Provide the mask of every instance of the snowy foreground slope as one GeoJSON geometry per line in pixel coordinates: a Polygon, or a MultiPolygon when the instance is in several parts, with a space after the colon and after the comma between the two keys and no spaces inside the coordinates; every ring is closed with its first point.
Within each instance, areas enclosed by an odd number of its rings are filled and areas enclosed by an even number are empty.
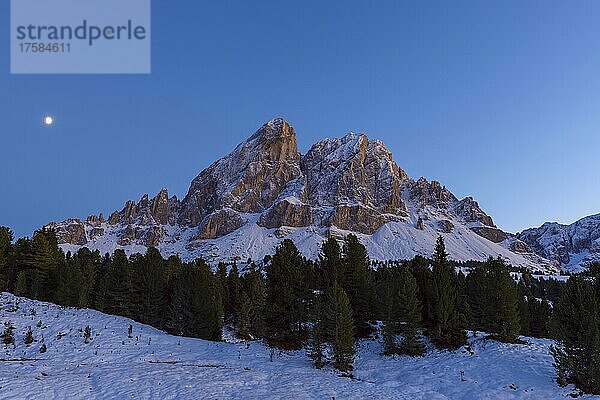
{"type": "Polygon", "coordinates": [[[528,345],[506,345],[471,336],[470,348],[452,352],[440,352],[430,349],[426,357],[414,359],[406,357],[386,358],[381,356],[381,344],[375,339],[360,342],[353,379],[341,377],[332,369],[318,370],[312,368],[303,351],[283,353],[276,352],[270,362],[270,350],[259,342],[245,343],[218,343],[173,336],[122,317],[111,316],[90,310],[78,310],[30,300],[3,293],[0,297],[0,321],[11,321],[15,327],[16,347],[2,345],[0,359],[0,398],[5,399],[88,399],[134,398],[139,399],[224,399],[228,398],[325,399],[564,399],[574,392],[573,387],[561,388],[557,386],[548,347],[551,341],[526,338],[528,345]],[[32,327],[36,341],[29,348],[23,343],[24,333],[28,326],[32,327]],[[92,330],[92,341],[85,345],[82,331],[88,324],[92,330]],[[42,337],[47,347],[47,353],[39,353],[42,337]],[[130,323],[133,327],[132,339],[127,336],[130,323]]]}

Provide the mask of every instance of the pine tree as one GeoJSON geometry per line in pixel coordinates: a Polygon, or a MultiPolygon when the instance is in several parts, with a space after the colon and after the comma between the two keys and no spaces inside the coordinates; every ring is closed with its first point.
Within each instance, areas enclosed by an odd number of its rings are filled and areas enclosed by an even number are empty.
{"type": "Polygon", "coordinates": [[[29,294],[28,284],[27,279],[27,272],[25,271],[20,271],[18,274],[14,292],[15,295],[20,296],[28,296],[29,294]]]}
{"type": "Polygon", "coordinates": [[[307,346],[307,353],[309,357],[313,362],[316,368],[319,369],[326,365],[325,354],[325,344],[326,337],[325,326],[325,322],[323,319],[323,301],[322,303],[323,292],[315,290],[310,314],[311,316],[311,325],[309,330],[309,334],[307,346]]]}
{"type": "Polygon", "coordinates": [[[273,344],[285,347],[297,348],[301,346],[302,334],[302,323],[305,316],[303,301],[306,297],[302,280],[302,274],[303,260],[297,248],[291,240],[285,239],[277,249],[266,269],[267,274],[266,285],[267,307],[266,318],[268,334],[273,344]]]}
{"type": "Polygon", "coordinates": [[[434,262],[431,283],[432,297],[430,307],[430,314],[432,319],[430,329],[431,339],[439,346],[443,348],[455,349],[466,343],[466,334],[462,326],[465,318],[459,312],[457,306],[456,273],[448,264],[443,238],[440,236],[437,241],[434,257],[434,262]]]}
{"type": "Polygon", "coordinates": [[[421,312],[423,326],[432,326],[433,317],[429,314],[432,309],[432,272],[429,266],[429,262],[421,256],[416,255],[410,262],[410,270],[417,283],[418,289],[418,297],[422,307],[421,312]]]}
{"type": "Polygon", "coordinates": [[[84,330],[84,341],[86,344],[90,342],[92,334],[92,332],[90,326],[86,326],[84,330]]]}
{"type": "Polygon", "coordinates": [[[79,308],[88,308],[92,303],[91,297],[95,287],[96,283],[96,266],[93,261],[89,260],[82,265],[81,274],[82,278],[82,282],[79,294],[78,305],[79,308]]]}
{"type": "Polygon", "coordinates": [[[247,291],[250,302],[249,325],[252,336],[256,338],[260,338],[264,336],[265,332],[265,311],[266,307],[265,302],[265,281],[261,272],[257,270],[252,270],[245,275],[247,286],[247,291]]]}
{"type": "Polygon", "coordinates": [[[218,264],[217,272],[217,276],[219,283],[220,295],[223,300],[225,320],[229,320],[231,316],[229,310],[229,291],[227,275],[227,268],[226,264],[222,262],[218,264]]]}
{"type": "Polygon", "coordinates": [[[466,279],[466,285],[467,297],[469,305],[469,315],[468,319],[470,328],[474,330],[488,331],[490,326],[489,318],[492,314],[491,306],[492,302],[491,297],[491,292],[488,286],[489,281],[485,267],[477,267],[469,273],[466,279]]]}
{"type": "Polygon", "coordinates": [[[5,227],[0,227],[0,291],[7,290],[8,280],[9,270],[8,272],[9,257],[12,252],[12,248],[13,234],[11,230],[5,227]]]}
{"type": "Polygon", "coordinates": [[[56,271],[57,279],[57,287],[53,297],[58,304],[65,306],[74,307],[78,306],[83,278],[81,271],[76,263],[77,261],[69,256],[64,262],[59,264],[56,271]]]}
{"type": "Polygon", "coordinates": [[[108,266],[108,270],[105,276],[105,281],[106,288],[104,304],[104,310],[108,313],[124,316],[130,316],[132,307],[132,281],[130,263],[124,251],[120,249],[115,250],[108,266]]]}
{"type": "Polygon", "coordinates": [[[240,305],[239,302],[240,291],[239,274],[238,268],[235,263],[231,268],[227,280],[227,284],[228,288],[227,292],[228,296],[227,300],[226,313],[230,318],[232,322],[237,323],[237,312],[240,305]]]}
{"type": "Polygon", "coordinates": [[[341,371],[347,371],[351,370],[355,355],[355,340],[354,323],[349,299],[342,287],[335,282],[328,292],[323,316],[325,321],[324,325],[327,335],[332,343],[333,353],[335,359],[334,366],[341,371]]]}
{"type": "Polygon", "coordinates": [[[28,346],[32,344],[34,340],[33,333],[31,329],[31,327],[28,327],[26,334],[24,338],[24,342],[26,346],[28,346]]]}
{"type": "Polygon", "coordinates": [[[369,279],[369,267],[370,263],[366,249],[354,234],[350,234],[345,239],[343,250],[343,271],[338,277],[339,283],[347,294],[349,298],[353,312],[353,318],[355,322],[356,332],[360,337],[367,337],[371,331],[369,321],[371,313],[369,301],[372,298],[371,293],[372,289],[369,279]]]}
{"type": "Polygon", "coordinates": [[[191,312],[192,318],[192,331],[193,336],[209,340],[217,341],[222,339],[222,323],[223,311],[222,300],[220,296],[219,284],[208,265],[203,260],[197,260],[194,264],[193,269],[192,292],[199,294],[196,296],[192,296],[191,312]]]}
{"type": "Polygon", "coordinates": [[[50,295],[55,289],[55,280],[54,271],[62,257],[62,253],[58,247],[56,237],[53,231],[49,230],[41,230],[34,233],[31,243],[31,252],[24,255],[23,264],[34,271],[31,292],[32,298],[43,300],[51,300],[50,295]]]}
{"type": "Polygon", "coordinates": [[[201,259],[192,264],[186,264],[174,271],[171,283],[171,301],[169,305],[169,317],[167,323],[168,330],[173,334],[200,338],[208,340],[220,340],[222,336],[222,305],[219,284],[207,265],[201,259]]]}
{"type": "Polygon", "coordinates": [[[6,322],[5,323],[5,329],[2,334],[2,340],[3,344],[8,345],[14,344],[15,343],[14,332],[14,327],[10,321],[6,322]]]}
{"type": "Polygon", "coordinates": [[[551,352],[554,357],[558,378],[560,384],[572,383],[587,393],[600,394],[600,308],[594,289],[590,283],[579,277],[571,277],[568,281],[561,297],[555,305],[553,324],[554,335],[560,344],[552,348],[551,352]]]}
{"type": "Polygon", "coordinates": [[[339,276],[343,274],[342,254],[340,246],[337,240],[333,238],[330,238],[324,242],[322,246],[318,264],[320,281],[319,288],[324,291],[328,290],[332,286],[334,281],[338,280],[339,276]]]}
{"type": "Polygon", "coordinates": [[[384,267],[380,269],[381,278],[379,292],[381,298],[383,311],[382,315],[383,323],[382,328],[384,355],[390,355],[398,353],[399,349],[396,338],[399,330],[400,320],[398,305],[399,301],[398,296],[398,284],[389,268],[384,267]]]}
{"type": "Polygon", "coordinates": [[[418,298],[418,287],[415,279],[412,275],[406,268],[402,268],[399,274],[399,287],[397,295],[398,312],[400,320],[398,331],[403,335],[403,341],[400,350],[401,353],[415,356],[423,355],[425,348],[419,337],[421,325],[421,305],[418,298]]]}
{"type": "Polygon", "coordinates": [[[516,342],[516,335],[520,332],[518,301],[519,300],[517,286],[501,259],[490,259],[488,261],[490,289],[492,293],[491,304],[492,315],[489,316],[490,324],[490,331],[496,334],[498,339],[502,341],[512,342],[516,342]]]}
{"type": "Polygon", "coordinates": [[[385,303],[385,317],[382,330],[384,341],[384,354],[404,354],[416,356],[424,354],[424,346],[420,339],[421,317],[421,306],[418,296],[418,287],[415,279],[406,267],[392,269],[384,268],[382,282],[385,288],[380,293],[385,303]],[[398,334],[402,335],[402,343],[398,345],[397,338],[398,334]]]}
{"type": "Polygon", "coordinates": [[[518,286],[518,298],[519,320],[521,329],[520,330],[520,334],[524,336],[530,336],[531,319],[529,305],[527,300],[528,298],[528,292],[523,280],[521,279],[518,286]]]}
{"type": "Polygon", "coordinates": [[[133,290],[135,306],[132,315],[141,322],[160,328],[164,318],[166,285],[164,264],[164,260],[156,248],[150,247],[145,256],[140,256],[134,257],[135,270],[134,268],[133,290]]]}
{"type": "Polygon", "coordinates": [[[251,332],[251,322],[252,304],[250,299],[244,290],[242,291],[239,297],[239,303],[237,315],[237,322],[236,324],[238,337],[245,339],[249,339],[252,337],[251,332]]]}
{"type": "Polygon", "coordinates": [[[546,298],[539,300],[531,296],[528,300],[528,308],[530,312],[529,316],[530,322],[530,336],[540,338],[550,338],[550,324],[552,309],[546,298]]]}

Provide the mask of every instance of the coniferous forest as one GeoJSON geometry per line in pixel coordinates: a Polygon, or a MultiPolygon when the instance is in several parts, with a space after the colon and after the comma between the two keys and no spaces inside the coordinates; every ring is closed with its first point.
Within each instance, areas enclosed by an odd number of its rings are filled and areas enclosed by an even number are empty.
{"type": "Polygon", "coordinates": [[[358,339],[371,337],[383,341],[383,357],[396,355],[423,356],[429,343],[442,350],[453,350],[467,344],[467,331],[477,331],[491,340],[520,344],[526,342],[526,336],[555,339],[552,349],[559,384],[573,384],[587,392],[600,394],[600,278],[600,266],[594,264],[586,274],[570,277],[567,282],[533,276],[526,271],[513,269],[500,259],[490,259],[486,262],[457,263],[448,258],[441,236],[430,259],[418,256],[409,261],[370,262],[365,248],[356,236],[350,235],[341,241],[329,239],[323,243],[318,260],[306,260],[291,240],[284,240],[272,255],[257,263],[208,265],[203,261],[183,262],[177,255],[164,259],[156,248],[149,248],[146,254],[127,255],[121,249],[106,255],[83,248],[75,254],[63,254],[51,229],[37,231],[32,237],[15,240],[9,228],[0,228],[0,288],[17,295],[70,307],[91,308],[110,314],[128,317],[172,334],[216,341],[222,340],[224,326],[241,339],[263,341],[273,348],[292,350],[304,348],[317,369],[329,364],[341,371],[351,373],[358,339]]]}

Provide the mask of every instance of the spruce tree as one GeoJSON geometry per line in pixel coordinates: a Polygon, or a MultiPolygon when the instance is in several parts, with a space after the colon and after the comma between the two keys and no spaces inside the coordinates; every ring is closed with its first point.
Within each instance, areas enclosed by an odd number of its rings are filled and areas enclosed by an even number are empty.
{"type": "Polygon", "coordinates": [[[227,300],[226,313],[230,318],[232,322],[237,323],[237,312],[240,305],[239,300],[240,292],[239,273],[237,265],[234,263],[229,273],[227,280],[227,285],[228,287],[227,292],[228,296],[227,300]]]}
{"type": "Polygon", "coordinates": [[[226,264],[222,262],[218,264],[217,271],[217,276],[219,284],[221,298],[223,299],[224,315],[226,320],[230,320],[231,316],[229,310],[229,292],[227,274],[227,268],[226,264]]]}
{"type": "Polygon", "coordinates": [[[491,290],[488,286],[489,282],[485,267],[475,267],[469,274],[466,279],[466,284],[467,298],[469,305],[469,314],[468,318],[470,328],[474,330],[488,331],[490,326],[489,318],[492,316],[491,303],[492,305],[491,290]]]}
{"type": "Polygon", "coordinates": [[[81,271],[82,279],[82,283],[79,294],[78,305],[79,308],[87,308],[91,305],[92,301],[91,297],[95,287],[96,283],[96,264],[92,261],[88,261],[83,264],[81,271]]]}
{"type": "Polygon", "coordinates": [[[203,261],[197,259],[196,263],[183,265],[175,270],[171,281],[171,301],[169,305],[169,314],[167,325],[169,332],[178,335],[195,337],[210,340],[220,340],[222,336],[222,306],[218,281],[209,268],[203,261]]]}
{"type": "Polygon", "coordinates": [[[514,342],[520,330],[519,317],[519,300],[517,286],[515,282],[510,275],[502,260],[498,258],[495,260],[492,259],[488,260],[489,276],[489,286],[492,292],[492,299],[491,307],[492,313],[489,317],[490,322],[490,331],[497,335],[496,337],[501,341],[514,342]]]}
{"type": "Polygon", "coordinates": [[[551,352],[554,357],[558,378],[560,384],[572,383],[585,392],[596,394],[600,394],[600,307],[593,287],[589,282],[579,277],[571,277],[568,281],[561,297],[555,305],[553,324],[554,335],[558,341],[559,345],[552,348],[551,352]]]}
{"type": "Polygon", "coordinates": [[[12,252],[12,248],[13,234],[11,230],[5,227],[0,227],[0,291],[7,290],[8,278],[9,273],[8,269],[9,265],[9,258],[12,252]]]}
{"type": "Polygon", "coordinates": [[[141,322],[160,328],[164,319],[166,285],[164,265],[164,261],[157,249],[152,247],[147,250],[146,255],[134,257],[133,288],[134,300],[135,306],[133,310],[132,315],[141,322]]]}
{"type": "Polygon", "coordinates": [[[421,313],[422,319],[423,326],[432,326],[432,319],[430,312],[432,309],[432,272],[429,266],[429,262],[424,257],[416,255],[410,262],[410,270],[417,283],[419,300],[422,307],[421,313]]]}
{"type": "Polygon", "coordinates": [[[398,331],[402,334],[403,338],[402,344],[400,348],[401,353],[415,356],[422,355],[425,349],[423,344],[420,339],[421,317],[421,305],[418,298],[418,287],[415,279],[412,275],[406,268],[402,268],[399,274],[399,286],[397,296],[398,312],[400,320],[398,331]]]}
{"type": "Polygon", "coordinates": [[[529,317],[530,323],[529,327],[530,333],[529,331],[530,336],[540,338],[550,338],[550,324],[552,312],[552,309],[546,298],[540,300],[534,297],[530,297],[528,300],[529,317]]]}
{"type": "Polygon", "coordinates": [[[354,323],[349,299],[342,287],[335,282],[328,292],[323,316],[326,333],[332,344],[334,359],[335,357],[334,367],[341,371],[348,371],[353,369],[352,365],[355,357],[355,340],[354,323]]]}
{"type": "Polygon", "coordinates": [[[17,276],[17,279],[15,287],[14,294],[18,296],[29,296],[30,291],[29,290],[28,285],[27,272],[25,271],[20,271],[17,276]]]}
{"type": "Polygon", "coordinates": [[[192,309],[192,332],[194,336],[209,340],[217,341],[222,339],[222,323],[223,311],[222,300],[220,296],[219,284],[208,265],[203,260],[198,260],[194,263],[192,291],[198,293],[198,296],[193,296],[192,309]]]}
{"type": "Polygon", "coordinates": [[[86,344],[90,342],[92,336],[92,332],[90,327],[89,325],[85,327],[84,332],[84,343],[86,343],[86,344]]]}
{"type": "Polygon", "coordinates": [[[330,238],[322,244],[321,253],[319,257],[319,263],[318,261],[320,283],[319,288],[324,291],[328,290],[332,286],[334,281],[338,280],[340,274],[343,274],[342,254],[340,246],[337,240],[333,238],[330,238]]]}
{"type": "Polygon", "coordinates": [[[325,325],[323,318],[323,302],[322,300],[323,292],[317,291],[314,295],[311,311],[310,326],[307,347],[307,353],[309,357],[313,362],[316,368],[320,369],[326,365],[325,353],[325,342],[326,338],[325,325]]]}
{"type": "Polygon", "coordinates": [[[528,292],[524,284],[523,280],[520,280],[518,287],[518,298],[519,320],[521,329],[520,330],[520,334],[524,336],[530,336],[531,319],[529,305],[527,300],[528,298],[528,292]]]}
{"type": "Polygon", "coordinates": [[[68,256],[64,263],[59,264],[57,268],[57,287],[53,297],[58,304],[65,306],[74,307],[78,306],[83,278],[81,271],[76,263],[76,260],[68,256]]]}
{"type": "Polygon", "coordinates": [[[30,326],[28,328],[25,335],[24,340],[25,345],[28,346],[32,344],[34,340],[33,333],[30,326]]]}
{"type": "Polygon", "coordinates": [[[132,281],[130,265],[128,258],[123,250],[117,249],[114,253],[108,266],[108,270],[105,276],[105,283],[106,287],[104,308],[107,313],[124,316],[131,316],[130,312],[132,308],[132,281]]]}
{"type": "Polygon", "coordinates": [[[239,304],[237,314],[237,318],[236,325],[238,337],[245,339],[249,339],[252,337],[251,330],[251,321],[252,305],[251,300],[248,296],[245,291],[242,291],[239,297],[239,304]]]}
{"type": "Polygon", "coordinates": [[[453,268],[448,265],[447,255],[443,239],[440,235],[437,240],[431,282],[432,297],[430,307],[430,315],[432,319],[430,329],[431,339],[441,348],[455,349],[466,343],[466,334],[463,327],[464,317],[459,312],[457,305],[456,273],[453,268]]]}
{"type": "Polygon", "coordinates": [[[23,264],[34,271],[31,290],[31,294],[33,298],[41,300],[51,300],[50,295],[55,289],[55,270],[62,257],[62,253],[58,247],[56,237],[53,231],[49,230],[41,230],[34,233],[31,243],[31,251],[23,257],[23,264]]]}
{"type": "Polygon", "coordinates": [[[415,356],[422,355],[424,351],[424,346],[420,339],[421,317],[421,306],[418,296],[418,287],[415,279],[406,266],[394,269],[384,268],[382,282],[385,289],[379,293],[384,300],[385,314],[382,330],[384,341],[384,354],[405,354],[415,356]],[[397,343],[397,335],[402,335],[401,344],[397,343]]]}
{"type": "Polygon", "coordinates": [[[10,345],[15,343],[14,332],[14,327],[10,321],[4,323],[5,327],[1,337],[4,345],[10,345]]]}
{"type": "Polygon", "coordinates": [[[252,336],[256,338],[264,337],[265,331],[265,312],[266,308],[265,301],[265,281],[262,273],[258,270],[252,270],[245,275],[247,286],[247,291],[250,302],[249,325],[252,336]]]}
{"type": "Polygon", "coordinates": [[[398,353],[399,349],[396,338],[399,330],[400,320],[398,305],[399,301],[398,296],[398,283],[394,278],[393,274],[390,268],[384,267],[379,272],[381,276],[379,292],[380,299],[382,303],[382,328],[384,355],[390,355],[398,353]]]}
{"type": "Polygon", "coordinates": [[[189,272],[185,269],[190,266],[186,265],[175,269],[169,283],[169,293],[170,293],[168,309],[168,317],[166,323],[166,327],[168,332],[175,335],[181,336],[185,335],[188,331],[190,317],[190,313],[188,303],[192,294],[190,291],[190,283],[188,279],[189,272]]]}
{"type": "Polygon", "coordinates": [[[338,282],[347,294],[350,300],[357,334],[361,337],[367,337],[371,331],[369,321],[371,313],[369,301],[372,297],[371,295],[372,287],[369,279],[370,275],[369,267],[370,263],[366,249],[360,242],[355,235],[351,234],[345,238],[343,249],[343,271],[338,277],[338,282]]]}
{"type": "Polygon", "coordinates": [[[285,239],[277,249],[266,269],[267,274],[266,283],[267,310],[266,315],[267,328],[271,343],[281,346],[295,348],[301,347],[302,333],[302,324],[304,317],[304,306],[303,301],[306,297],[302,280],[302,274],[303,260],[297,248],[291,240],[285,239]]]}

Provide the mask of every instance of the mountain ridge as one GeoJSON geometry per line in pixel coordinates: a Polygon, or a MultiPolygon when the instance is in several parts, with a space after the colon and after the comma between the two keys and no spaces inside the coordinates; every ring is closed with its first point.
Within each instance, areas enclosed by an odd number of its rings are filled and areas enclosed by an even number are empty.
{"type": "Polygon", "coordinates": [[[275,118],[266,123],[232,151],[203,170],[193,179],[185,196],[181,201],[164,189],[151,199],[146,193],[138,202],[128,201],[122,210],[113,212],[106,221],[102,215],[88,217],[85,221],[74,219],[46,225],[56,230],[59,242],[64,250],[74,251],[83,246],[109,253],[121,247],[130,253],[143,251],[149,246],[157,247],[165,255],[178,254],[185,259],[202,257],[210,261],[223,261],[238,257],[256,260],[273,251],[278,242],[287,237],[297,240],[304,255],[313,258],[317,256],[319,244],[328,237],[340,238],[351,232],[360,235],[373,259],[408,258],[417,254],[430,255],[436,237],[441,234],[449,244],[450,255],[458,260],[483,260],[489,257],[502,257],[512,264],[540,270],[556,271],[561,262],[545,259],[517,235],[508,234],[497,228],[492,219],[471,196],[459,199],[440,183],[422,178],[414,180],[394,161],[391,151],[379,140],[373,140],[364,134],[349,133],[340,138],[327,138],[313,144],[305,154],[299,153],[295,129],[283,118],[275,118]]]}

